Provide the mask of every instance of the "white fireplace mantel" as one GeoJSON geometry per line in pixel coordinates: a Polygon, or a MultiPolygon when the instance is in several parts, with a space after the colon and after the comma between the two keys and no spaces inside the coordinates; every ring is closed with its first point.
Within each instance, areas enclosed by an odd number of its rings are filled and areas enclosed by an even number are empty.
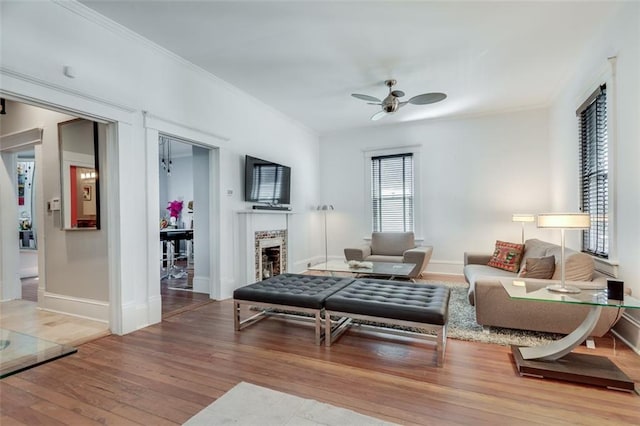
{"type": "MultiPolygon", "coordinates": [[[[252,210],[239,210],[235,212],[238,214],[239,250],[239,284],[242,286],[255,282],[255,233],[261,231],[286,230],[287,240],[289,239],[289,216],[294,213],[288,210],[252,210]]],[[[290,264],[287,260],[286,265],[290,264]]],[[[289,246],[288,240],[286,245],[289,246]]],[[[288,250],[286,254],[288,258],[288,250]]]]}

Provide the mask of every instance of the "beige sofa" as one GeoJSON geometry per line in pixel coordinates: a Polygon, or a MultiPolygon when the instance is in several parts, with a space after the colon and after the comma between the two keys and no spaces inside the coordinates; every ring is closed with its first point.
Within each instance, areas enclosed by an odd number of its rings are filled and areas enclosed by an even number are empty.
{"type": "Polygon", "coordinates": [[[416,265],[413,270],[408,274],[410,278],[418,278],[427,266],[432,254],[433,247],[429,246],[416,246],[413,232],[373,232],[370,244],[352,248],[345,248],[344,253],[347,261],[353,260],[360,261],[380,262],[403,263],[411,263],[416,265]]]}
{"type": "MultiPolygon", "coordinates": [[[[476,307],[476,322],[481,325],[567,334],[576,329],[586,316],[589,310],[589,306],[510,299],[506,291],[500,283],[501,279],[515,278],[518,274],[489,266],[487,264],[492,254],[465,253],[464,264],[464,276],[469,285],[469,302],[476,307]]],[[[526,278],[528,283],[539,284],[541,288],[553,281],[559,282],[560,269],[559,265],[561,246],[535,239],[526,240],[521,265],[526,265],[526,258],[537,258],[554,255],[556,260],[556,270],[551,280],[526,278]]],[[[616,323],[622,313],[616,308],[605,308],[591,336],[602,336],[616,323]]],[[[584,268],[586,254],[565,249],[565,264],[567,272],[575,272],[576,267],[584,268]]],[[[606,276],[592,269],[590,284],[580,284],[581,286],[606,287],[606,276]]],[[[593,269],[593,260],[589,258],[591,263],[593,269]]]]}

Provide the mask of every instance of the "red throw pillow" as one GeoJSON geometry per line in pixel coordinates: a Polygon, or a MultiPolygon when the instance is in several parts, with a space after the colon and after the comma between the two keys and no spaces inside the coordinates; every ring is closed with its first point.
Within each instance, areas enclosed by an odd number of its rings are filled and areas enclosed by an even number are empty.
{"type": "Polygon", "coordinates": [[[494,253],[487,265],[497,268],[512,272],[518,272],[523,253],[524,245],[522,244],[511,243],[497,240],[496,243],[494,253]]]}

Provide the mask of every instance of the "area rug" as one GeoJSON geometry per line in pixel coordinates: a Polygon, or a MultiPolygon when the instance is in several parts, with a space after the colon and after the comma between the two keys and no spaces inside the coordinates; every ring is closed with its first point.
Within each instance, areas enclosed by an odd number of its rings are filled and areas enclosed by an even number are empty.
{"type": "Polygon", "coordinates": [[[534,346],[548,343],[553,340],[558,340],[564,336],[559,334],[531,331],[492,327],[486,333],[481,325],[478,325],[475,319],[475,307],[468,302],[468,284],[463,282],[443,282],[422,280],[418,283],[437,285],[445,285],[451,289],[449,308],[449,318],[447,332],[447,336],[454,339],[495,344],[507,346],[512,345],[534,346]]]}
{"type": "Polygon", "coordinates": [[[349,410],[316,401],[295,396],[244,382],[241,382],[200,412],[183,424],[188,426],[211,425],[245,425],[250,426],[259,425],[263,426],[290,425],[324,425],[328,426],[359,425],[393,425],[393,424],[349,410]]]}

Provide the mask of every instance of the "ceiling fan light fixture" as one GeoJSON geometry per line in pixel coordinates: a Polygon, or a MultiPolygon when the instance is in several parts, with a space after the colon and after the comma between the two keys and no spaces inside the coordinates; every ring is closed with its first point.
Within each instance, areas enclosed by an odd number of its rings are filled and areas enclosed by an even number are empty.
{"type": "Polygon", "coordinates": [[[434,92],[432,93],[427,93],[415,96],[411,98],[408,102],[415,105],[424,105],[439,102],[446,99],[447,95],[443,93],[434,92]]]}
{"type": "Polygon", "coordinates": [[[400,90],[391,90],[397,81],[393,79],[389,79],[384,82],[389,89],[389,94],[381,102],[379,99],[369,95],[359,94],[351,94],[352,97],[366,101],[370,104],[381,106],[381,110],[372,116],[371,115],[371,120],[378,120],[384,117],[385,115],[396,112],[399,108],[409,103],[415,105],[425,105],[442,101],[448,96],[441,92],[426,93],[414,96],[407,101],[400,102],[398,98],[405,96],[404,92],[400,90]]]}

